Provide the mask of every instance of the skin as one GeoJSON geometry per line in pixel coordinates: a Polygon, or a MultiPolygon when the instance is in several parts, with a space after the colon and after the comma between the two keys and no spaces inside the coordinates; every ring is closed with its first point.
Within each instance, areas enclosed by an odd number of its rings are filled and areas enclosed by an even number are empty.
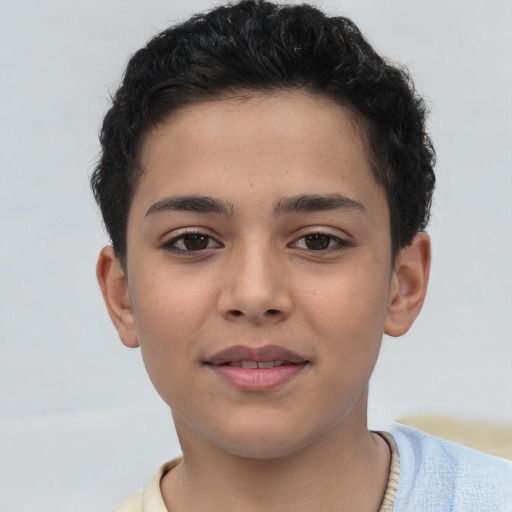
{"type": "Polygon", "coordinates": [[[98,264],[98,278],[112,319],[124,344],[131,347],[140,346],[149,376],[160,395],[171,408],[185,461],[162,479],[161,488],[168,510],[303,511],[378,510],[386,487],[389,469],[389,449],[380,437],[366,429],[368,383],[379,352],[383,332],[397,337],[407,331],[419,312],[425,296],[430,262],[429,236],[421,232],[392,262],[389,217],[385,194],[373,178],[366,152],[352,115],[332,101],[301,92],[284,92],[245,99],[224,99],[186,106],[145,136],[141,155],[142,175],[135,192],[128,220],[126,274],[109,246],[102,251],[98,264]],[[295,352],[308,361],[296,376],[275,388],[260,392],[243,390],[228,383],[206,364],[216,352],[241,344],[255,348],[273,344],[295,352]],[[276,211],[276,206],[306,194],[327,197],[336,194],[350,200],[350,205],[335,209],[276,211]],[[223,204],[225,212],[179,211],[167,198],[205,195],[223,204]],[[203,234],[204,249],[191,244],[190,231],[203,234]]]}

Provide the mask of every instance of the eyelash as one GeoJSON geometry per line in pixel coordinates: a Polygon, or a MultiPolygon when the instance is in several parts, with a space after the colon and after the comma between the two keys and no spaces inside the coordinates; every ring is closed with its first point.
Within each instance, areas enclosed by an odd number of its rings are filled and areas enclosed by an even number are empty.
{"type": "Polygon", "coordinates": [[[222,245],[218,242],[211,236],[201,231],[191,230],[180,234],[164,242],[160,247],[174,253],[184,254],[191,253],[198,253],[210,249],[218,247],[222,247],[222,245]],[[179,248],[175,245],[182,240],[183,243],[186,237],[191,237],[196,236],[204,237],[207,241],[207,247],[202,248],[195,250],[184,248],[179,248]],[[216,245],[213,247],[208,247],[212,241],[214,241],[216,245]]]}
{"type": "Polygon", "coordinates": [[[336,236],[328,233],[314,231],[306,234],[295,240],[294,244],[296,245],[300,241],[304,241],[304,244],[307,244],[308,237],[316,237],[314,236],[324,237],[328,239],[328,245],[326,248],[318,249],[313,249],[306,247],[300,247],[298,248],[311,253],[330,253],[342,251],[355,245],[350,241],[336,236]],[[334,245],[330,245],[334,243],[334,245]]]}
{"type": "MultiPolygon", "coordinates": [[[[215,240],[212,236],[200,231],[193,230],[182,233],[164,242],[160,247],[168,251],[179,254],[189,254],[200,253],[207,250],[215,248],[224,247],[221,243],[215,240]],[[196,249],[178,248],[177,245],[180,242],[184,242],[185,237],[197,236],[206,238],[206,247],[196,249]],[[212,240],[216,245],[211,246],[212,240]]],[[[309,253],[320,254],[332,253],[342,251],[354,246],[353,242],[333,235],[328,233],[318,231],[314,231],[305,234],[295,240],[290,246],[297,246],[298,242],[303,241],[305,246],[307,243],[307,238],[316,236],[328,238],[328,246],[320,249],[312,249],[307,247],[296,247],[299,249],[309,253]]]]}

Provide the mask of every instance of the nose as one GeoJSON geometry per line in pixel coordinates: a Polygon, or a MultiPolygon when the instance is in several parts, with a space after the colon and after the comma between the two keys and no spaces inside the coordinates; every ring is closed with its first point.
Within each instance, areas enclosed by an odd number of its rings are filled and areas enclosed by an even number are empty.
{"type": "Polygon", "coordinates": [[[282,261],[270,248],[253,247],[242,250],[233,253],[231,258],[225,262],[226,268],[222,282],[222,290],[219,296],[218,303],[219,313],[226,319],[232,321],[246,321],[257,324],[277,323],[287,318],[292,310],[292,298],[282,261]]]}

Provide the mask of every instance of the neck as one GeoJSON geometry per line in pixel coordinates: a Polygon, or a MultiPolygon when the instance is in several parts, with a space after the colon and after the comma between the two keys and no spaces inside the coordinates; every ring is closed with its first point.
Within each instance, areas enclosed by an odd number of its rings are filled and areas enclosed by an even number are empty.
{"type": "MultiPolygon", "coordinates": [[[[374,511],[379,509],[386,489],[389,471],[390,457],[386,442],[379,436],[362,427],[345,425],[337,427],[317,441],[288,455],[276,458],[249,458],[230,453],[193,436],[180,436],[184,457],[181,464],[165,476],[161,484],[164,501],[170,512],[223,512],[228,509],[237,512],[254,512],[264,510],[269,512],[352,511],[374,511]]],[[[176,424],[179,434],[181,429],[178,420],[176,424]]]]}

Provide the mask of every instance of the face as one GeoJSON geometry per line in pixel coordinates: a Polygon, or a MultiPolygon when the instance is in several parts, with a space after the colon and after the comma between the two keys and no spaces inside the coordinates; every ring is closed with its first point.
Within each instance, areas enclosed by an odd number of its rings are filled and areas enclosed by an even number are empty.
{"type": "Polygon", "coordinates": [[[185,107],[146,136],[141,156],[142,173],[130,210],[127,235],[127,303],[134,322],[120,335],[128,346],[140,344],[145,364],[154,386],[172,410],[182,443],[194,439],[234,454],[256,457],[287,455],[346,429],[365,426],[367,385],[375,363],[388,318],[393,288],[389,217],[385,195],[372,176],[366,152],[349,113],[333,102],[304,93],[289,92],[240,100],[218,100],[185,107]]]}

